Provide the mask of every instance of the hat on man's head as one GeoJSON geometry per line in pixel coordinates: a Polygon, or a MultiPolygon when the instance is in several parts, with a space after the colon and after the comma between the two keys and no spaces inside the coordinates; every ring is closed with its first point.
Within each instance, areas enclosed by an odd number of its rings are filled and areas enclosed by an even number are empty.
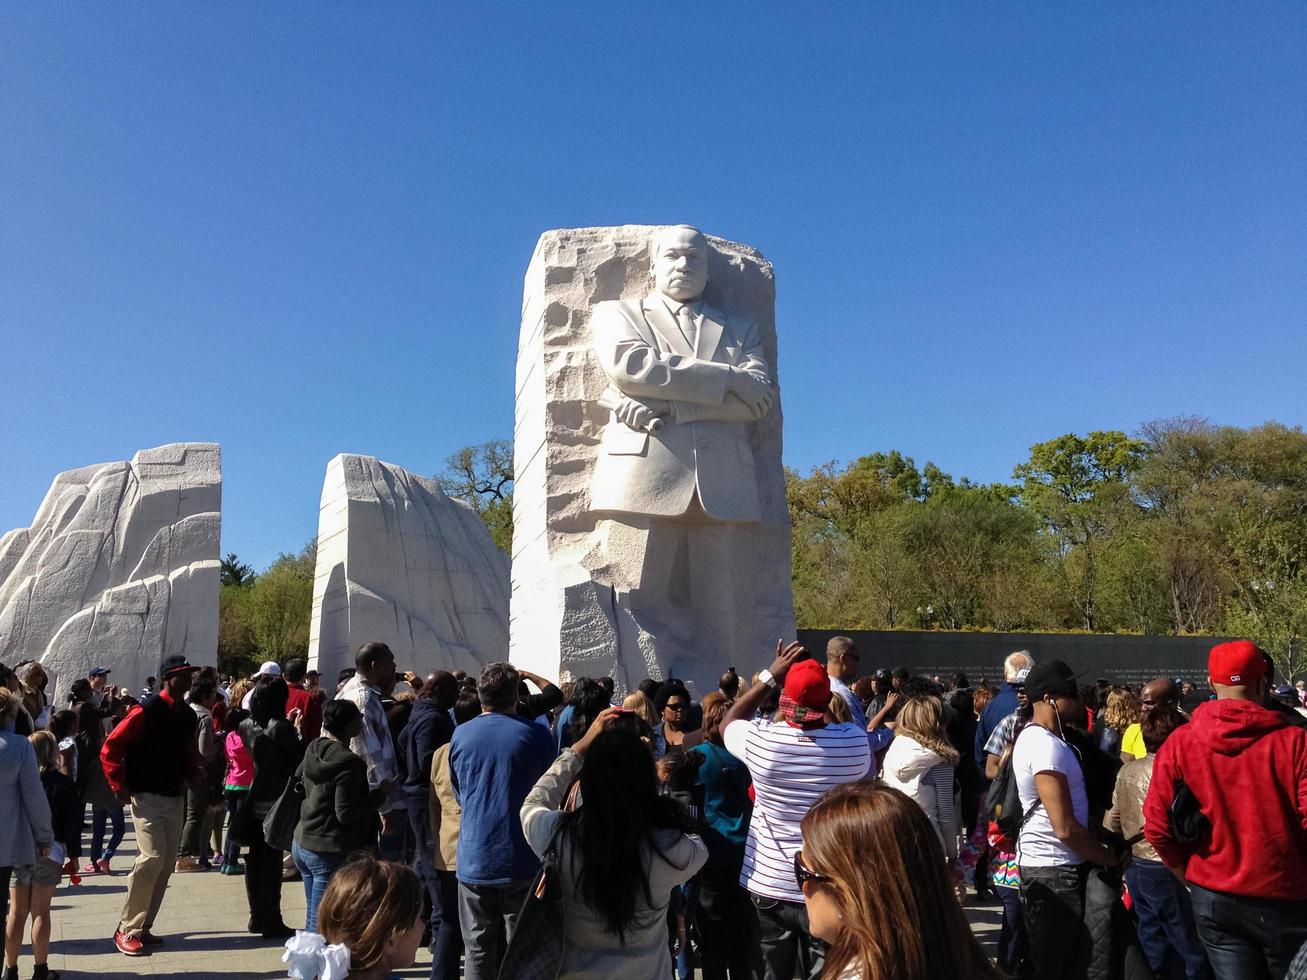
{"type": "Polygon", "coordinates": [[[182,673],[198,671],[200,668],[191,665],[184,655],[173,655],[164,659],[160,668],[160,677],[167,678],[182,673]]]}
{"type": "Polygon", "coordinates": [[[1027,667],[1018,671],[1012,683],[1015,686],[1024,686],[1031,671],[1031,668],[1027,667]]]}
{"type": "Polygon", "coordinates": [[[1059,697],[1076,697],[1078,693],[1074,672],[1063,660],[1052,660],[1046,662],[1042,662],[1029,669],[1024,685],[1026,694],[1032,704],[1036,704],[1050,696],[1059,697]]]}
{"type": "Polygon", "coordinates": [[[278,677],[282,676],[282,670],[279,664],[274,661],[267,661],[262,664],[254,676],[257,677],[278,677]]]}
{"type": "Polygon", "coordinates": [[[97,666],[90,670],[87,675],[88,678],[100,676],[107,676],[111,673],[111,669],[103,666],[97,666]]]}
{"type": "Polygon", "coordinates": [[[794,663],[786,673],[779,705],[780,714],[788,722],[801,727],[821,721],[830,700],[830,678],[824,666],[812,658],[794,663]]]}
{"type": "Polygon", "coordinates": [[[1266,673],[1268,658],[1256,644],[1246,640],[1239,640],[1215,645],[1209,653],[1208,672],[1213,683],[1225,686],[1243,686],[1266,673]]]}
{"type": "Polygon", "coordinates": [[[876,680],[883,683],[889,683],[892,679],[892,675],[890,671],[886,669],[881,669],[876,671],[875,676],[876,680]]]}

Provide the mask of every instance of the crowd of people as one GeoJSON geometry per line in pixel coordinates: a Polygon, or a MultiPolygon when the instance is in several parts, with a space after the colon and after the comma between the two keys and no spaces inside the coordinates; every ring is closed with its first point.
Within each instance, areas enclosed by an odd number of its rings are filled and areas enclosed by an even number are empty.
{"type": "Polygon", "coordinates": [[[430,944],[433,980],[536,977],[729,980],[993,978],[1307,978],[1307,695],[1274,684],[1271,660],[1251,642],[1220,643],[1209,654],[1209,690],[1160,677],[1141,687],[1082,682],[1069,665],[1017,651],[1004,660],[1000,684],[915,676],[906,668],[865,672],[853,640],[835,636],[820,661],[792,642],[749,681],[730,668],[712,693],[649,678],[619,698],[611,678],[577,678],[562,686],[507,663],[489,663],[475,678],[459,672],[402,673],[385,643],[364,644],[352,667],[327,684],[301,660],[267,664],[238,681],[170,656],[139,696],[113,687],[106,667],[74,682],[67,708],[50,704],[40,663],[0,669],[0,885],[5,897],[5,980],[13,980],[29,921],[36,980],[57,977],[48,968],[51,896],[64,874],[113,875],[129,806],[137,845],[113,942],[125,957],[145,956],[168,940],[155,932],[171,874],[207,872],[244,878],[250,933],[285,944],[292,977],[389,977],[430,944]],[[976,942],[962,909],[972,894],[1002,907],[996,962],[976,942]],[[284,921],[280,892],[286,880],[302,882],[307,910],[303,930],[284,921]]]}

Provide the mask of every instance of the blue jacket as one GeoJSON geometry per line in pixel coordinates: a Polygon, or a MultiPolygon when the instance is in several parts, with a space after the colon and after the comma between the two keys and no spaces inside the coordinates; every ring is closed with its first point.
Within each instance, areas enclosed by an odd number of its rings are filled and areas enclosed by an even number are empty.
{"type": "Polygon", "coordinates": [[[974,744],[974,753],[975,761],[983,778],[985,769],[986,755],[984,747],[993,731],[1004,718],[1018,709],[1016,691],[1013,685],[1005,681],[1001,686],[999,691],[981,713],[976,730],[974,744]]]}
{"type": "Polygon", "coordinates": [[[405,799],[426,808],[430,783],[432,757],[437,749],[451,740],[455,727],[447,711],[439,707],[433,699],[419,698],[414,704],[410,717],[398,738],[399,747],[405,770],[402,791],[405,799]]]}

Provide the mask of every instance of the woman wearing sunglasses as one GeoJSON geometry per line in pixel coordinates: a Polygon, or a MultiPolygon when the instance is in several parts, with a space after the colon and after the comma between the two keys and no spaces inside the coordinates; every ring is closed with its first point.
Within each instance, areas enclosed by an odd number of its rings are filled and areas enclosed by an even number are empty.
{"type": "Polygon", "coordinates": [[[922,809],[900,791],[865,781],[841,785],[825,793],[802,820],[803,849],[794,856],[794,876],[803,893],[812,934],[830,944],[822,977],[826,980],[928,980],[945,977],[967,980],[997,980],[1003,976],[980,948],[955,897],[938,836],[922,809]]]}

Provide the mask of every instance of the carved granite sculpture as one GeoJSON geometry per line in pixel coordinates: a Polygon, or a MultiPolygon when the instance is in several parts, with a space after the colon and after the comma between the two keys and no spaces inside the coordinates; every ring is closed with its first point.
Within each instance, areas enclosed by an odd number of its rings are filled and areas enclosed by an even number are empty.
{"type": "Polygon", "coordinates": [[[358,646],[375,639],[389,644],[399,664],[424,673],[434,669],[462,669],[475,673],[483,663],[506,658],[508,647],[509,558],[495,546],[486,525],[470,506],[445,495],[435,482],[373,457],[341,454],[329,462],[322,492],[308,660],[331,686],[340,668],[353,665],[358,646]]]}
{"type": "Polygon", "coordinates": [[[56,703],[60,703],[72,682],[97,664],[112,668],[112,682],[127,689],[138,689],[166,656],[181,653],[197,664],[214,664],[217,652],[221,467],[219,446],[208,443],[176,443],[138,452],[130,461],[84,467],[57,475],[30,527],[10,531],[0,538],[0,660],[10,665],[25,659],[40,660],[49,672],[56,703]]]}
{"type": "Polygon", "coordinates": [[[775,377],[774,286],[770,265],[749,247],[706,237],[691,227],[625,227],[551,231],[541,237],[526,278],[518,367],[515,465],[512,659],[548,676],[611,674],[624,690],[646,677],[679,676],[709,691],[725,665],[758,666],[794,627],[789,562],[789,527],[781,462],[781,414],[775,377]]]}

